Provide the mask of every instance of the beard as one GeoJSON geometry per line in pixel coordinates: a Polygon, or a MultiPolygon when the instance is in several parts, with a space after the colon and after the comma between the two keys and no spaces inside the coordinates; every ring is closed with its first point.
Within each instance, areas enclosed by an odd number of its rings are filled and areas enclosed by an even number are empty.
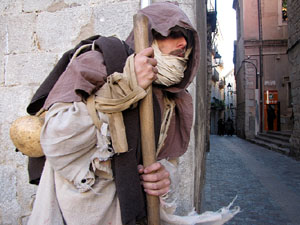
{"type": "Polygon", "coordinates": [[[186,49],[177,49],[172,51],[168,54],[179,57],[184,57],[185,55],[186,49]]]}

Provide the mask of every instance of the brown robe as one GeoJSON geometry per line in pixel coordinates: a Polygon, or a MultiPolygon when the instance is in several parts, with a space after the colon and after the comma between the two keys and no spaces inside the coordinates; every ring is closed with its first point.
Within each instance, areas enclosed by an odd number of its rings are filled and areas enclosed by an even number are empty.
{"type": "MultiPolygon", "coordinates": [[[[199,38],[196,31],[187,17],[184,13],[177,5],[167,2],[163,3],[155,3],[139,11],[148,17],[150,34],[155,31],[164,36],[168,35],[171,29],[177,26],[188,30],[188,43],[193,49],[190,55],[187,68],[184,74],[183,80],[178,84],[168,87],[156,85],[153,87],[156,123],[156,134],[159,134],[160,120],[163,111],[163,94],[174,100],[176,105],[164,145],[158,155],[158,159],[169,158],[177,158],[186,152],[188,146],[193,117],[193,109],[192,98],[186,89],[191,82],[196,74],[199,63],[200,49],[199,38]]],[[[139,162],[140,136],[139,134],[138,109],[131,111],[124,111],[124,121],[126,129],[126,133],[131,140],[129,144],[132,143],[131,148],[136,150],[121,154],[114,158],[113,167],[118,195],[120,202],[122,214],[122,220],[124,224],[131,223],[135,218],[139,218],[145,215],[142,209],[143,203],[143,197],[139,192],[137,201],[136,188],[130,188],[132,184],[139,185],[139,181],[136,166],[139,162]],[[128,180],[123,176],[133,178],[128,180]]],[[[96,58],[83,58],[81,64],[75,63],[68,68],[69,73],[63,73],[60,77],[51,91],[43,107],[47,109],[57,102],[76,102],[81,101],[89,95],[97,91],[106,80],[106,76],[110,74],[105,65],[105,61],[100,61],[96,58]]],[[[133,31],[125,41],[133,49],[134,42],[133,31]]],[[[149,34],[149,46],[154,38],[149,34]]],[[[104,55],[104,60],[114,60],[104,55]]],[[[118,65],[117,68],[123,68],[118,65]]]]}

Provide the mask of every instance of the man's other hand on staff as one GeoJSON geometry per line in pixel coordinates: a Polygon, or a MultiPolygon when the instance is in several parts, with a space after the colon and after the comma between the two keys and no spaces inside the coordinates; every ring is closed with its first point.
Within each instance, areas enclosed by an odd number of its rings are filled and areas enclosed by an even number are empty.
{"type": "Polygon", "coordinates": [[[144,189],[145,192],[150,195],[159,196],[166,194],[169,191],[171,182],[170,179],[170,175],[169,173],[161,163],[157,162],[156,162],[145,168],[141,165],[138,165],[138,171],[140,175],[141,184],[143,185],[144,189]]]}
{"type": "Polygon", "coordinates": [[[151,85],[153,81],[157,79],[157,73],[158,71],[156,67],[157,63],[157,60],[153,58],[154,54],[154,51],[152,47],[149,47],[136,54],[135,59],[135,71],[138,85],[144,89],[145,89],[150,85],[151,85]]]}

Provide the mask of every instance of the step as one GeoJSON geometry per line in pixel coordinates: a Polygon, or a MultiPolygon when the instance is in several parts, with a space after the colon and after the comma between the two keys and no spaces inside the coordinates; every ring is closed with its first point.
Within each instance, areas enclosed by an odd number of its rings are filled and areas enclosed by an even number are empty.
{"type": "Polygon", "coordinates": [[[289,136],[281,135],[277,133],[276,134],[272,133],[258,133],[257,136],[261,136],[274,139],[281,140],[281,141],[289,143],[290,136],[289,138],[289,136]]]}
{"type": "Polygon", "coordinates": [[[266,132],[270,134],[282,136],[289,137],[292,135],[292,131],[268,131],[266,132]]]}
{"type": "Polygon", "coordinates": [[[278,152],[285,155],[289,156],[290,154],[290,149],[288,148],[280,147],[272,143],[263,141],[264,140],[252,139],[248,139],[249,142],[250,140],[250,142],[266,148],[276,152],[278,152]]]}
{"type": "Polygon", "coordinates": [[[255,139],[259,139],[259,140],[267,142],[267,143],[271,143],[280,146],[278,147],[288,148],[290,147],[290,143],[288,142],[282,141],[278,139],[268,137],[264,136],[255,136],[255,139]]]}

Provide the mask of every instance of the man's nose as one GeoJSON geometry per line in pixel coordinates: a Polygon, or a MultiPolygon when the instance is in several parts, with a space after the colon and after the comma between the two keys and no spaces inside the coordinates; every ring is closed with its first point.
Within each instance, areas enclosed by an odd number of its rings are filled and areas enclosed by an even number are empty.
{"type": "Polygon", "coordinates": [[[184,37],[180,37],[177,43],[177,48],[182,49],[183,49],[187,46],[187,42],[185,38],[184,37]]]}

